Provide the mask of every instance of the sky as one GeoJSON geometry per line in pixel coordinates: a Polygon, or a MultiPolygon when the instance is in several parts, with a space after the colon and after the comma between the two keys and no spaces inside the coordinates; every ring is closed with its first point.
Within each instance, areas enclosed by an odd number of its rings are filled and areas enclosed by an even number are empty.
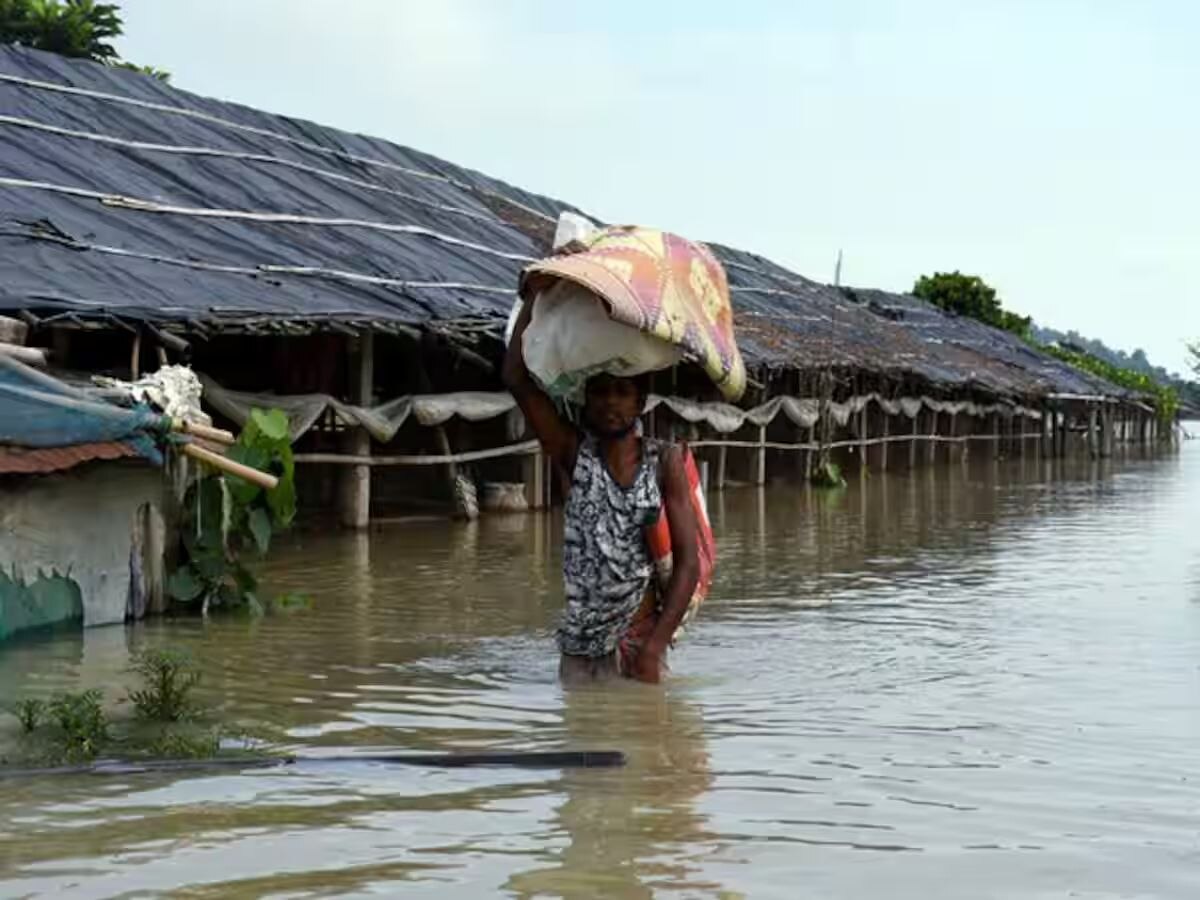
{"type": "Polygon", "coordinates": [[[855,0],[794,2],[439,0],[122,0],[125,33],[117,48],[130,61],[166,68],[180,88],[395,141],[578,206],[603,220],[649,225],[759,253],[812,278],[831,282],[840,249],[843,284],[907,291],[922,273],[957,270],[979,275],[998,289],[1005,306],[1048,327],[1077,331],[1180,372],[1186,367],[1185,341],[1200,338],[1200,114],[1200,5],[1186,0],[975,0],[855,0]]]}

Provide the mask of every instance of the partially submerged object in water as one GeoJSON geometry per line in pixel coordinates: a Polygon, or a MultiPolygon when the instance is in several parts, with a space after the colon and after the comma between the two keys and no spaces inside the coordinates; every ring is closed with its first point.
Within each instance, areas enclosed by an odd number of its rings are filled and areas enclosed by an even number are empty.
{"type": "Polygon", "coordinates": [[[626,758],[621,751],[512,751],[508,752],[411,754],[348,754],[336,756],[254,756],[167,760],[100,760],[86,765],[23,769],[0,769],[0,778],[35,777],[60,774],[114,775],[201,770],[215,768],[276,768],[298,764],[361,763],[420,766],[442,768],[482,767],[549,768],[604,768],[625,766],[626,758]]]}

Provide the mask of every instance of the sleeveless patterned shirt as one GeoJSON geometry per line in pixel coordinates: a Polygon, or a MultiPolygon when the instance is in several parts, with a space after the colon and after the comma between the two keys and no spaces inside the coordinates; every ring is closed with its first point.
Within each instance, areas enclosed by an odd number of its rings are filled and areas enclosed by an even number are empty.
{"type": "Polygon", "coordinates": [[[613,653],[620,637],[628,628],[651,582],[653,566],[643,529],[658,520],[662,498],[657,469],[662,445],[653,439],[642,438],[642,459],[631,486],[625,488],[611,474],[593,435],[582,436],[565,508],[564,554],[563,563],[566,604],[557,635],[560,651],[570,655],[597,657],[613,653]]]}

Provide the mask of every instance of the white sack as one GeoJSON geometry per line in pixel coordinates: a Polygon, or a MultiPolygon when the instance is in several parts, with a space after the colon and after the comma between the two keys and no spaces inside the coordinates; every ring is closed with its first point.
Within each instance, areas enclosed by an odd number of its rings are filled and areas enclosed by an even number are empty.
{"type": "Polygon", "coordinates": [[[564,280],[535,296],[531,322],[524,336],[524,359],[530,372],[549,395],[582,401],[585,381],[594,374],[603,373],[627,377],[670,368],[682,361],[683,354],[680,348],[611,319],[601,299],[585,288],[564,280]]]}

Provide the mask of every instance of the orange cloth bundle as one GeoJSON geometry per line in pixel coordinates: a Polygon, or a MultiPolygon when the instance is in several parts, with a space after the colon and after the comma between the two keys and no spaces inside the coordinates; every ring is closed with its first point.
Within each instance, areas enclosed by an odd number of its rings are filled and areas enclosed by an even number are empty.
{"type": "MultiPolygon", "coordinates": [[[[664,503],[657,521],[647,528],[646,539],[655,568],[655,581],[634,618],[629,629],[619,642],[618,651],[621,671],[628,672],[639,648],[655,629],[661,610],[661,599],[670,581],[673,570],[673,556],[668,515],[664,503]]],[[[696,520],[699,575],[688,609],[672,638],[673,644],[685,627],[692,621],[710,589],[715,569],[716,547],[708,515],[703,486],[693,454],[684,442],[680,447],[693,510],[696,520]]]]}

